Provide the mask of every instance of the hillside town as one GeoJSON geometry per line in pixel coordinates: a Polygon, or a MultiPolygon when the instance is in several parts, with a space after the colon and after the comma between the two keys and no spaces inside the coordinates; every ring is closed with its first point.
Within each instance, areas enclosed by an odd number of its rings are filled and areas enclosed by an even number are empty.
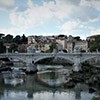
{"type": "Polygon", "coordinates": [[[69,36],[65,35],[51,36],[36,36],[32,35],[34,36],[30,36],[26,37],[23,33],[23,36],[18,35],[14,37],[13,36],[9,34],[5,36],[4,34],[0,34],[0,44],[1,44],[0,46],[1,50],[0,48],[0,53],[8,52],[12,53],[10,52],[15,53],[13,52],[18,53],[18,52],[21,53],[33,53],[46,52],[44,53],[53,52],[64,52],[68,53],[83,52],[98,52],[99,50],[99,46],[96,46],[99,45],[97,41],[100,39],[100,35],[91,36],[86,38],[86,40],[82,40],[79,36],[74,37],[70,35],[69,36]],[[94,43],[95,45],[93,45],[94,43]]]}

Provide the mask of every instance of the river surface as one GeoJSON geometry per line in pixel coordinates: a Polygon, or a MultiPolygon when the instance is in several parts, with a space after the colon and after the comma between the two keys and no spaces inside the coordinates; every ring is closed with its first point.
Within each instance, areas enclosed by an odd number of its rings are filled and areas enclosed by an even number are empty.
{"type": "Polygon", "coordinates": [[[59,65],[53,66],[55,65],[48,65],[42,66],[44,65],[38,65],[38,67],[40,70],[36,74],[32,75],[25,75],[27,76],[20,78],[22,79],[18,79],[18,77],[14,79],[5,77],[4,76],[3,74],[0,74],[0,100],[90,100],[95,96],[99,94],[99,92],[89,93],[88,88],[88,86],[86,84],[78,83],[74,88],[68,89],[65,87],[64,88],[64,83],[65,85],[67,81],[65,76],[70,73],[70,68],[68,67],[64,67],[59,65]],[[41,69],[42,68],[44,69],[41,69]]]}

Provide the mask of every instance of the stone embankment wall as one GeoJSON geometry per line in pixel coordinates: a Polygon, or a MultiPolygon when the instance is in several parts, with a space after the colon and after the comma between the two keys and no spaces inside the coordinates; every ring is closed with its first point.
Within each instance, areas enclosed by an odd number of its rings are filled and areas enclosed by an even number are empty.
{"type": "Polygon", "coordinates": [[[95,59],[91,59],[86,62],[89,62],[89,64],[96,65],[100,65],[100,58],[93,58],[95,59]]]}

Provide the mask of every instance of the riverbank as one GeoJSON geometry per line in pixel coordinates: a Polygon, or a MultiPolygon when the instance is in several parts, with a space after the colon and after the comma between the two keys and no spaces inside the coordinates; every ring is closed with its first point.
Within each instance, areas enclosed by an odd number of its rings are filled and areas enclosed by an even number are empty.
{"type": "MultiPolygon", "coordinates": [[[[65,85],[65,87],[70,88],[74,87],[77,83],[84,83],[88,85],[89,87],[89,92],[92,92],[90,93],[97,91],[95,90],[100,89],[100,68],[90,65],[86,63],[87,64],[83,64],[82,66],[82,70],[81,70],[78,72],[72,71],[72,73],[68,76],[72,79],[65,85]]],[[[67,79],[67,76],[66,77],[67,79]]]]}

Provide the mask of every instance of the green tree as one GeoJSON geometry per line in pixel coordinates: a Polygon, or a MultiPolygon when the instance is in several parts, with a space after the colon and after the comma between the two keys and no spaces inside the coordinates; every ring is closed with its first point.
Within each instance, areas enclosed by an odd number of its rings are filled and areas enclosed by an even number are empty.
{"type": "Polygon", "coordinates": [[[54,49],[57,49],[57,46],[55,42],[53,42],[50,46],[50,52],[53,52],[54,49]]]}
{"type": "Polygon", "coordinates": [[[90,37],[94,39],[90,41],[89,42],[89,47],[91,52],[94,52],[98,50],[99,52],[100,50],[100,35],[95,36],[93,37],[94,36],[90,37]]]}
{"type": "Polygon", "coordinates": [[[6,47],[4,46],[2,41],[0,41],[0,53],[4,53],[6,51],[6,47]]]}
{"type": "Polygon", "coordinates": [[[11,43],[11,45],[9,49],[10,52],[14,51],[13,52],[18,50],[18,45],[15,43],[11,43]]]}
{"type": "Polygon", "coordinates": [[[13,40],[15,43],[20,44],[21,44],[21,39],[20,35],[17,35],[13,40]]]}
{"type": "Polygon", "coordinates": [[[21,43],[23,44],[27,44],[28,41],[26,36],[23,34],[23,36],[21,38],[21,43]]]}
{"type": "Polygon", "coordinates": [[[13,40],[13,35],[8,34],[8,36],[7,34],[4,38],[4,42],[9,43],[11,43],[13,40]]]}
{"type": "Polygon", "coordinates": [[[0,39],[1,41],[4,35],[3,33],[0,33],[0,39]]]}
{"type": "Polygon", "coordinates": [[[92,100],[100,100],[100,97],[93,97],[92,100]]]}

